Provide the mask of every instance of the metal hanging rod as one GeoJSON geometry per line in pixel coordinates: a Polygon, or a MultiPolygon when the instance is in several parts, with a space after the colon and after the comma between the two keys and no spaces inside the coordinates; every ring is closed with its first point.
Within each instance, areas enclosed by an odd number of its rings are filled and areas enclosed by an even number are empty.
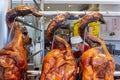
{"type": "Polygon", "coordinates": [[[39,5],[36,0],[33,0],[33,1],[35,4],[38,10],[41,10],[39,6],[39,5]]]}
{"type": "Polygon", "coordinates": [[[45,0],[45,4],[120,4],[120,0],[114,0],[116,1],[112,0],[45,0]]]}
{"type": "Polygon", "coordinates": [[[29,26],[29,27],[33,28],[37,30],[38,30],[42,31],[38,28],[37,28],[34,26],[26,22],[19,18],[15,19],[19,22],[29,26]]]}
{"type": "MultiPolygon", "coordinates": [[[[40,13],[41,13],[45,16],[53,16],[58,14],[62,14],[67,12],[73,14],[77,15],[81,15],[81,16],[95,11],[40,11],[40,13]]],[[[112,12],[108,11],[96,11],[102,14],[103,16],[108,17],[115,17],[120,16],[120,12],[114,12],[110,11],[112,12]]]]}
{"type": "Polygon", "coordinates": [[[43,51],[44,50],[41,50],[37,51],[37,52],[32,54],[32,55],[27,58],[27,60],[31,59],[33,57],[43,51]]]}
{"type": "Polygon", "coordinates": [[[27,70],[27,73],[30,74],[38,75],[41,74],[41,71],[35,70],[27,70]]]}
{"type": "MultiPolygon", "coordinates": [[[[45,4],[120,4],[120,0],[44,0],[45,2],[45,4]]],[[[33,3],[33,0],[24,0],[24,3],[33,3]]],[[[19,3],[21,1],[19,0],[13,0],[13,3],[19,3]]]]}
{"type": "MultiPolygon", "coordinates": [[[[32,70],[28,70],[27,73],[36,75],[41,74],[41,71],[32,70]]],[[[120,76],[120,71],[115,71],[114,74],[114,76],[120,76]]]]}

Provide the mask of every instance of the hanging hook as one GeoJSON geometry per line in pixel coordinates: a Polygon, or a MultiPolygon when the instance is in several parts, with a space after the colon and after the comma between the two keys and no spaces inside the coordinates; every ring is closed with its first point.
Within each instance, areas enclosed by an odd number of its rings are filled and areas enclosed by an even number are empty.
{"type": "Polygon", "coordinates": [[[85,29],[83,42],[84,45],[81,47],[83,48],[82,52],[84,52],[85,42],[86,34],[87,30],[87,26],[85,29]]]}
{"type": "Polygon", "coordinates": [[[51,51],[53,49],[55,40],[55,31],[54,33],[52,43],[51,51]]]}
{"type": "Polygon", "coordinates": [[[109,10],[106,10],[106,13],[105,13],[107,17],[110,13],[109,10]]]}
{"type": "Polygon", "coordinates": [[[12,26],[10,30],[10,32],[8,36],[8,41],[6,42],[10,42],[10,39],[12,35],[12,31],[14,27],[14,23],[17,18],[16,16],[13,22],[12,26]]]}
{"type": "Polygon", "coordinates": [[[105,11],[107,12],[105,13],[110,14],[110,11],[108,10],[105,11]]]}
{"type": "Polygon", "coordinates": [[[57,15],[59,15],[59,11],[58,13],[59,10],[55,11],[57,12],[57,15]]]}
{"type": "Polygon", "coordinates": [[[85,16],[87,14],[86,10],[84,10],[85,16]]]}
{"type": "Polygon", "coordinates": [[[24,1],[25,0],[21,0],[21,5],[23,5],[24,1]]]}

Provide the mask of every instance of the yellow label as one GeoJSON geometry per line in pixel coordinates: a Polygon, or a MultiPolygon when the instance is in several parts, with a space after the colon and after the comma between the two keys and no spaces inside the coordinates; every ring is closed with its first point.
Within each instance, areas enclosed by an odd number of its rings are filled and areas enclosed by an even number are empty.
{"type": "MultiPolygon", "coordinates": [[[[90,32],[95,36],[99,36],[99,33],[100,29],[99,31],[100,23],[101,22],[96,21],[98,22],[92,22],[88,24],[90,32]]],[[[79,32],[79,28],[81,21],[82,20],[79,20],[75,22],[73,26],[73,36],[79,36],[80,35],[79,32]]]]}
{"type": "Polygon", "coordinates": [[[79,32],[80,20],[79,20],[75,22],[73,26],[73,36],[79,36],[79,32]]]}
{"type": "Polygon", "coordinates": [[[99,30],[100,32],[99,26],[100,28],[100,22],[96,21],[98,22],[92,22],[88,24],[90,32],[95,36],[99,36],[99,30]]]}

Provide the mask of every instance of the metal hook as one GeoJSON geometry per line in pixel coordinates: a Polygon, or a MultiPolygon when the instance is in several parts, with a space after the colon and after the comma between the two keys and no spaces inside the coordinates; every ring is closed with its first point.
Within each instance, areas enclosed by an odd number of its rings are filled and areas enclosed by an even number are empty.
{"type": "Polygon", "coordinates": [[[59,15],[58,9],[56,12],[57,12],[57,15],[59,15]]]}
{"type": "Polygon", "coordinates": [[[55,31],[54,33],[52,43],[51,51],[53,49],[55,40],[55,31]]]}
{"type": "Polygon", "coordinates": [[[14,23],[17,18],[16,16],[13,22],[12,26],[10,30],[10,32],[8,36],[8,43],[10,40],[10,38],[12,34],[12,31],[14,27],[14,23]]]}
{"type": "Polygon", "coordinates": [[[83,50],[82,52],[84,52],[85,41],[87,29],[87,26],[85,29],[83,42],[84,45],[82,46],[83,50]]]}
{"type": "MultiPolygon", "coordinates": [[[[19,17],[20,19],[24,21],[24,17],[19,17]]],[[[26,24],[21,24],[23,26],[26,24]]]]}
{"type": "Polygon", "coordinates": [[[24,1],[25,0],[21,0],[21,5],[23,5],[24,1]]]}
{"type": "Polygon", "coordinates": [[[86,10],[84,10],[85,16],[87,14],[86,10]]]}
{"type": "Polygon", "coordinates": [[[110,14],[109,10],[106,10],[106,13],[109,14],[110,14]]]}

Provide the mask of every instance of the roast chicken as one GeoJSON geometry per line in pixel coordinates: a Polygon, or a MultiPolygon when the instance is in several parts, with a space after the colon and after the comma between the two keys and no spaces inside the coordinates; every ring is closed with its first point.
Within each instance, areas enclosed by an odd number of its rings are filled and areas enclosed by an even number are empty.
{"type": "Polygon", "coordinates": [[[108,51],[105,44],[103,40],[97,37],[96,37],[89,33],[89,31],[85,31],[85,29],[87,30],[86,28],[88,24],[88,23],[92,22],[99,21],[103,23],[105,23],[105,22],[101,14],[96,12],[93,13],[85,15],[81,20],[83,21],[80,23],[79,32],[80,30],[80,35],[84,40],[84,36],[85,38],[85,41],[88,43],[91,48],[85,52],[83,54],[81,58],[82,70],[82,80],[114,80],[114,78],[115,64],[114,60],[108,51]],[[85,37],[85,34],[87,36],[85,37]]]}
{"type": "Polygon", "coordinates": [[[17,21],[14,19],[19,16],[24,16],[31,13],[38,16],[42,16],[38,13],[38,10],[37,12],[32,8],[28,6],[25,6],[21,5],[19,6],[18,6],[9,10],[8,11],[6,17],[6,18],[8,25],[9,30],[11,30],[13,35],[14,35],[12,40],[6,45],[5,46],[4,48],[0,50],[0,80],[27,80],[26,74],[27,66],[27,60],[26,62],[27,54],[27,50],[25,46],[31,43],[31,39],[28,34],[27,29],[24,27],[20,28],[17,21]]]}
{"type": "Polygon", "coordinates": [[[52,20],[48,26],[46,35],[47,37],[50,41],[54,38],[55,43],[56,41],[56,47],[59,42],[62,46],[63,47],[59,47],[58,45],[58,49],[54,49],[49,52],[44,58],[42,69],[41,76],[40,75],[40,80],[76,80],[76,76],[78,68],[77,65],[76,61],[72,53],[72,51],[70,45],[62,38],[56,35],[54,35],[54,33],[57,29],[60,26],[65,23],[65,21],[68,17],[72,16],[71,14],[67,13],[66,14],[62,14],[58,15],[52,20]]]}

